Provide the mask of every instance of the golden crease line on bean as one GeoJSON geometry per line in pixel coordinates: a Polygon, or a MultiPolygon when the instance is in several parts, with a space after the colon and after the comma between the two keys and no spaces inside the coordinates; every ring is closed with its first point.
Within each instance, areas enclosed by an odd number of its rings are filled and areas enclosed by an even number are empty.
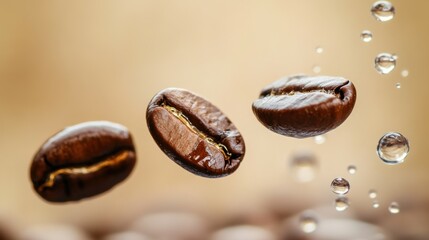
{"type": "Polygon", "coordinates": [[[95,172],[102,168],[107,166],[111,166],[115,164],[125,160],[128,156],[128,151],[124,151],[119,154],[111,157],[107,160],[96,163],[87,167],[69,168],[67,168],[59,169],[49,174],[46,181],[40,186],[38,188],[39,192],[45,189],[46,188],[51,187],[54,185],[56,176],[64,174],[87,174],[95,172]]]}
{"type": "Polygon", "coordinates": [[[228,150],[226,146],[220,143],[216,143],[213,139],[209,137],[196,128],[190,121],[182,112],[175,108],[171,106],[164,104],[163,103],[162,107],[172,114],[184,124],[194,133],[206,141],[210,144],[214,146],[221,151],[225,158],[225,160],[229,160],[230,159],[232,155],[228,150]]]}

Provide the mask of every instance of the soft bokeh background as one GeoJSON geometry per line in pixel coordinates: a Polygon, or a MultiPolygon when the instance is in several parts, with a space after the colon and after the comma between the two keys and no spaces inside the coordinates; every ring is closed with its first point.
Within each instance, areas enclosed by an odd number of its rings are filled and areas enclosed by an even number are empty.
{"type": "MultiPolygon", "coordinates": [[[[328,187],[332,179],[339,176],[347,178],[351,184],[349,212],[357,213],[360,219],[388,225],[387,231],[400,236],[397,220],[405,224],[429,225],[429,216],[415,218],[412,211],[428,214],[429,194],[427,187],[429,180],[427,154],[429,87],[428,49],[429,35],[429,2],[422,0],[392,0],[396,10],[395,19],[384,23],[376,21],[369,12],[373,1],[332,0],[290,1],[285,0],[209,1],[184,0],[176,1],[145,0],[115,1],[0,1],[0,177],[0,217],[18,229],[45,224],[73,224],[92,232],[108,229],[113,232],[148,212],[186,209],[194,211],[219,224],[237,216],[272,210],[294,214],[306,209],[322,206],[332,206],[334,196],[328,187]],[[48,204],[34,193],[29,178],[29,168],[33,155],[46,139],[66,126],[89,120],[107,120],[124,124],[132,132],[138,151],[138,163],[130,178],[106,194],[77,203],[63,204],[48,204]],[[208,99],[228,115],[244,136],[247,150],[243,163],[235,173],[222,179],[206,179],[190,174],[168,159],[160,150],[150,136],[145,121],[146,106],[154,94],[166,87],[186,88],[208,99]],[[318,145],[311,139],[299,140],[278,135],[264,128],[252,114],[251,105],[262,87],[283,76],[299,73],[313,74],[313,66],[321,66],[321,75],[336,75],[348,78],[355,84],[358,94],[355,109],[345,123],[326,135],[326,143],[318,145]],[[388,131],[399,131],[410,140],[411,150],[404,164],[389,167],[377,158],[375,150],[379,138],[388,131]],[[299,150],[312,150],[319,160],[317,176],[311,183],[301,183],[295,181],[287,164],[291,154],[299,150]],[[396,69],[388,75],[380,75],[374,69],[374,57],[381,52],[395,53],[398,57],[396,69]],[[367,193],[370,188],[378,189],[381,207],[373,210],[367,193]],[[387,205],[392,201],[398,201],[402,207],[399,215],[389,215],[387,205]],[[362,30],[371,30],[374,36],[371,42],[365,43],[359,38],[362,30]],[[357,173],[351,176],[346,170],[349,164],[357,165],[357,173]],[[405,68],[410,72],[406,79],[400,74],[405,68]],[[320,45],[324,53],[318,54],[314,49],[320,45]],[[397,82],[401,83],[401,89],[394,88],[397,82]]],[[[429,236],[427,232],[409,231],[413,234],[429,236]]]]}

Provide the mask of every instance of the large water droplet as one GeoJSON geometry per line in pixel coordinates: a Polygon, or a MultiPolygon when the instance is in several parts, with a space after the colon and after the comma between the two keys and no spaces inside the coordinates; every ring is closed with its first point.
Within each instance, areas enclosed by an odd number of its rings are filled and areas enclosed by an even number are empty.
{"type": "Polygon", "coordinates": [[[334,203],[335,205],[335,209],[338,211],[342,211],[346,210],[349,206],[349,201],[347,197],[339,197],[337,198],[336,198],[334,203]]]}
{"type": "Polygon", "coordinates": [[[316,47],[315,51],[316,49],[316,53],[320,54],[323,53],[324,49],[322,47],[318,46],[319,47],[316,47]]]}
{"type": "Polygon", "coordinates": [[[349,165],[347,169],[349,173],[353,175],[354,174],[355,174],[357,170],[356,166],[352,165],[349,165]]]}
{"type": "Polygon", "coordinates": [[[388,209],[390,213],[395,214],[399,213],[400,211],[400,207],[398,203],[397,202],[393,202],[389,205],[388,209]]]}
{"type": "Polygon", "coordinates": [[[373,199],[377,198],[378,193],[377,192],[376,190],[373,189],[369,190],[369,194],[368,192],[369,198],[373,199]]]}
{"type": "Polygon", "coordinates": [[[387,74],[389,73],[395,68],[396,64],[396,59],[391,54],[387,53],[380,53],[375,59],[375,69],[381,74],[387,74]]]}
{"type": "Polygon", "coordinates": [[[371,12],[372,14],[378,21],[385,22],[390,20],[393,19],[393,18],[395,14],[395,9],[393,5],[388,1],[377,1],[372,5],[371,12]]]}
{"type": "Polygon", "coordinates": [[[409,71],[405,69],[406,70],[402,70],[401,72],[401,76],[405,78],[406,77],[408,77],[409,73],[409,71]]]}
{"type": "Polygon", "coordinates": [[[297,181],[302,182],[308,182],[312,181],[315,177],[317,170],[317,160],[315,155],[310,152],[306,151],[304,151],[300,152],[294,153],[290,159],[290,165],[293,175],[297,181]]]}
{"type": "Polygon", "coordinates": [[[362,31],[361,36],[362,41],[365,42],[369,42],[371,41],[373,36],[372,34],[373,33],[367,30],[363,30],[365,31],[362,31]]]}
{"type": "Polygon", "coordinates": [[[314,142],[317,144],[321,144],[325,143],[326,139],[325,135],[319,135],[314,137],[314,142]]]}
{"type": "Polygon", "coordinates": [[[398,164],[403,162],[408,154],[409,150],[409,143],[407,139],[401,134],[396,132],[389,132],[382,137],[379,141],[377,148],[377,153],[379,157],[384,163],[393,165],[398,164]]]}
{"type": "Polygon", "coordinates": [[[350,189],[350,185],[348,181],[345,179],[340,177],[334,179],[331,184],[331,190],[336,194],[342,195],[348,193],[348,192],[350,189]]]}
{"type": "Polygon", "coordinates": [[[303,213],[300,218],[299,223],[301,230],[306,233],[310,233],[314,232],[317,228],[318,223],[316,218],[312,215],[307,213],[303,213]]]}

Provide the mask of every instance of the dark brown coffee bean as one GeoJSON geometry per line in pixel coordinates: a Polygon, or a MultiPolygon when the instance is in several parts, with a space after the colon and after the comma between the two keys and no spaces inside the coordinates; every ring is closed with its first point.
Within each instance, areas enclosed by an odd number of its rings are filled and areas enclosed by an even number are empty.
{"type": "Polygon", "coordinates": [[[244,156],[245,150],[245,145],[242,137],[240,133],[231,121],[215,106],[203,98],[183,89],[170,88],[162,91],[155,95],[149,104],[147,111],[147,123],[151,134],[158,145],[167,156],[181,166],[191,172],[198,175],[206,177],[220,177],[228,175],[237,169],[244,156]]]}
{"type": "Polygon", "coordinates": [[[105,121],[96,121],[92,122],[87,122],[68,127],[48,139],[36,154],[33,160],[30,171],[31,178],[35,191],[47,201],[58,202],[75,201],[102,193],[112,188],[113,186],[122,181],[130,174],[135,164],[136,158],[136,154],[131,135],[125,127],[118,124],[105,121]]]}
{"type": "Polygon", "coordinates": [[[283,78],[269,85],[262,90],[259,98],[253,102],[252,108],[255,115],[262,124],[269,129],[277,133],[291,137],[302,138],[320,135],[334,129],[344,122],[351,112],[354,106],[356,99],[356,91],[354,85],[349,80],[339,77],[318,76],[314,77],[304,76],[293,76],[283,78]]]}

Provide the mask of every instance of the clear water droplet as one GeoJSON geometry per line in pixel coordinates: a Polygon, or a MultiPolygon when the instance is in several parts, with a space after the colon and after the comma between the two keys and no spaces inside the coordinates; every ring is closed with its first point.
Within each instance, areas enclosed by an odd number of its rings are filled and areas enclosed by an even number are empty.
{"type": "Polygon", "coordinates": [[[400,84],[399,82],[395,84],[396,89],[400,89],[401,87],[401,82],[400,84]]]}
{"type": "Polygon", "coordinates": [[[354,174],[355,174],[357,170],[356,166],[352,165],[349,165],[347,169],[349,173],[353,175],[354,174]]]}
{"type": "Polygon", "coordinates": [[[388,209],[390,213],[394,214],[398,214],[400,211],[400,207],[398,203],[397,202],[393,202],[389,205],[388,209]]]}
{"type": "Polygon", "coordinates": [[[375,59],[375,69],[381,74],[387,74],[389,73],[395,68],[396,64],[396,59],[391,54],[387,53],[380,53],[375,59]]]}
{"type": "Polygon", "coordinates": [[[345,211],[349,206],[349,201],[347,197],[340,197],[336,198],[334,203],[335,205],[335,209],[338,211],[345,211]]]}
{"type": "Polygon", "coordinates": [[[377,198],[377,196],[378,194],[376,190],[372,189],[371,190],[370,189],[368,193],[369,197],[369,198],[373,199],[377,198]]]}
{"type": "Polygon", "coordinates": [[[320,145],[321,144],[325,143],[326,139],[325,135],[317,135],[319,136],[315,136],[314,139],[315,143],[320,145]]]}
{"type": "Polygon", "coordinates": [[[376,200],[375,199],[372,203],[372,207],[375,208],[379,208],[380,205],[378,201],[376,200]]]}
{"type": "Polygon", "coordinates": [[[316,49],[316,53],[320,54],[323,53],[324,49],[322,47],[318,46],[319,47],[316,47],[315,51],[316,49]]]}
{"type": "Polygon", "coordinates": [[[312,153],[307,151],[304,151],[300,152],[294,153],[290,159],[290,165],[294,178],[299,182],[309,182],[313,180],[315,178],[317,170],[317,161],[316,156],[312,153]]]}
{"type": "Polygon", "coordinates": [[[376,18],[376,20],[383,22],[389,21],[389,20],[393,19],[393,18],[395,14],[395,9],[393,5],[388,1],[377,1],[372,5],[371,10],[372,15],[376,18]]]}
{"type": "Polygon", "coordinates": [[[401,134],[396,132],[389,132],[382,137],[379,141],[377,148],[377,153],[379,157],[384,163],[392,165],[398,164],[404,162],[408,154],[409,150],[409,143],[407,139],[401,134]]]}
{"type": "Polygon", "coordinates": [[[320,73],[321,71],[321,67],[316,65],[316,66],[313,67],[313,72],[316,73],[320,73]]]}
{"type": "Polygon", "coordinates": [[[331,184],[331,190],[336,194],[343,195],[348,193],[350,189],[350,185],[348,181],[345,179],[340,177],[334,179],[331,184]]]}
{"type": "Polygon", "coordinates": [[[408,77],[409,73],[409,71],[405,69],[406,70],[402,70],[401,72],[401,76],[405,78],[406,77],[408,77]]]}
{"type": "Polygon", "coordinates": [[[372,34],[373,33],[367,30],[363,30],[365,31],[362,31],[361,36],[362,41],[365,42],[369,42],[371,41],[373,36],[372,34]]]}
{"type": "Polygon", "coordinates": [[[305,233],[311,233],[317,230],[318,223],[317,219],[312,215],[307,213],[303,213],[300,218],[299,223],[301,230],[305,233]]]}

